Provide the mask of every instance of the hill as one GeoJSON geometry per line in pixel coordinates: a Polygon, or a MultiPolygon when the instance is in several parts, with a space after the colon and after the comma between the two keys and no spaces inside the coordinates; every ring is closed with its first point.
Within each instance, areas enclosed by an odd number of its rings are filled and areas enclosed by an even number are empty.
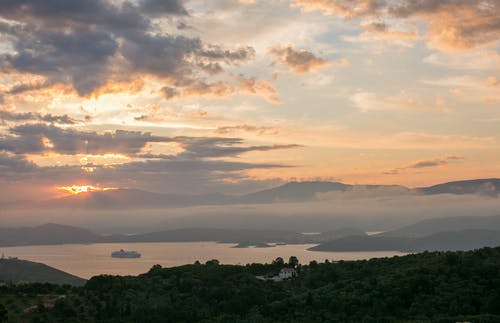
{"type": "Polygon", "coordinates": [[[76,286],[81,286],[85,284],[86,280],[81,278],[43,264],[15,258],[0,259],[0,281],[17,284],[20,283],[32,283],[36,282],[40,283],[65,284],[76,286]]]}
{"type": "Polygon", "coordinates": [[[428,219],[423,220],[411,225],[394,230],[388,231],[380,234],[381,236],[390,237],[422,237],[441,232],[450,231],[456,231],[476,229],[491,230],[500,230],[500,215],[495,216],[462,216],[428,219]]]}
{"type": "Polygon", "coordinates": [[[441,232],[423,237],[414,238],[408,237],[404,237],[384,236],[380,235],[374,236],[354,236],[346,237],[322,243],[309,249],[315,251],[329,251],[344,252],[367,251],[396,251],[407,252],[440,251],[471,250],[487,246],[492,247],[500,246],[500,231],[488,230],[461,230],[463,231],[441,232]]]}
{"type": "Polygon", "coordinates": [[[480,179],[457,181],[449,182],[427,187],[418,188],[417,190],[425,194],[481,194],[497,196],[500,192],[500,179],[494,178],[490,178],[488,179],[480,179]]]}
{"type": "Polygon", "coordinates": [[[363,231],[353,228],[341,228],[328,232],[312,235],[304,234],[291,231],[277,230],[224,229],[210,228],[189,228],[168,230],[132,235],[100,235],[86,229],[71,226],[61,225],[51,223],[35,227],[11,228],[0,228],[0,246],[39,245],[65,244],[72,243],[127,242],[189,242],[210,241],[226,243],[239,243],[247,245],[252,245],[273,242],[279,242],[292,244],[303,243],[314,243],[352,235],[365,235],[363,231]]]}
{"type": "MultiPolygon", "coordinates": [[[[22,314],[8,308],[12,316],[19,315],[19,320],[57,322],[390,322],[473,322],[492,323],[500,321],[500,280],[497,273],[500,268],[500,248],[486,248],[468,252],[447,252],[425,253],[400,257],[374,259],[361,261],[342,261],[297,265],[292,257],[288,264],[278,259],[271,264],[221,265],[215,260],[206,263],[167,268],[156,265],[147,273],[135,277],[97,276],[90,279],[84,287],[65,290],[64,296],[53,307],[22,314]],[[283,267],[294,267],[299,276],[290,280],[274,282],[258,279],[257,276],[277,274],[283,267]]],[[[14,297],[22,292],[28,298],[30,294],[24,286],[10,288],[9,293],[14,297]]]]}
{"type": "Polygon", "coordinates": [[[50,223],[39,226],[33,227],[9,228],[0,228],[0,246],[27,245],[57,244],[70,243],[85,243],[102,241],[102,237],[88,230],[71,226],[50,223]]]}

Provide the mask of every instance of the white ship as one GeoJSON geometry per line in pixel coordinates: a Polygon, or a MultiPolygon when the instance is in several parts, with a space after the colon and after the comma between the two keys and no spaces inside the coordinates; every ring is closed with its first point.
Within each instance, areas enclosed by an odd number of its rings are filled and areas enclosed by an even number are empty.
{"type": "Polygon", "coordinates": [[[111,257],[116,258],[140,258],[141,256],[141,254],[139,252],[135,251],[126,251],[122,249],[118,250],[120,251],[116,251],[112,252],[111,257]]]}

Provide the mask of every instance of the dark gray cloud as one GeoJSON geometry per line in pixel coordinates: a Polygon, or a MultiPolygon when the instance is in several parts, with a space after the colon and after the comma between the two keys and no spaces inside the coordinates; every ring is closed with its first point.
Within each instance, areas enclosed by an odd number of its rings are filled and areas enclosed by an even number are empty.
{"type": "Polygon", "coordinates": [[[41,30],[23,30],[27,27],[16,27],[12,28],[15,37],[13,42],[15,53],[5,54],[0,57],[2,61],[0,67],[5,70],[12,70],[46,76],[52,82],[71,83],[81,96],[91,92],[97,87],[105,83],[109,69],[110,58],[115,54],[118,48],[118,43],[112,36],[105,32],[88,30],[72,32],[41,30]]]}
{"type": "Polygon", "coordinates": [[[273,145],[253,146],[243,147],[234,145],[241,145],[244,141],[239,138],[223,138],[216,137],[212,138],[186,138],[181,144],[186,151],[178,155],[183,158],[212,158],[236,156],[247,152],[256,151],[267,151],[281,149],[291,149],[301,147],[300,145],[291,144],[287,145],[273,145]]]}
{"type": "Polygon", "coordinates": [[[186,10],[183,5],[182,1],[176,0],[141,0],[140,4],[142,11],[146,13],[151,16],[157,16],[167,14],[187,15],[188,14],[186,10]]]}
{"type": "Polygon", "coordinates": [[[96,132],[85,132],[72,129],[63,129],[53,125],[41,124],[25,124],[9,128],[10,134],[0,137],[0,150],[4,150],[19,154],[36,154],[48,152],[56,152],[62,154],[101,154],[110,153],[133,154],[139,153],[142,148],[149,142],[167,142],[172,140],[168,138],[154,136],[147,132],[140,132],[117,130],[114,132],[99,134],[96,132]]]}
{"type": "Polygon", "coordinates": [[[16,85],[10,88],[6,93],[7,94],[18,94],[31,91],[36,90],[42,89],[50,86],[52,84],[49,82],[39,82],[37,83],[25,83],[16,85]]]}
{"type": "Polygon", "coordinates": [[[140,30],[148,28],[150,24],[147,18],[142,15],[138,7],[127,1],[124,2],[120,5],[115,2],[100,0],[87,0],[83,1],[63,0],[48,0],[44,1],[32,0],[5,0],[0,3],[0,15],[9,20],[19,21],[34,27],[52,27],[59,28],[64,27],[78,29],[101,28],[118,33],[122,33],[134,29],[140,30]]]}
{"type": "MultiPolygon", "coordinates": [[[[38,123],[18,125],[9,129],[9,134],[0,137],[0,150],[6,151],[17,154],[38,154],[52,152],[71,155],[76,154],[95,154],[117,153],[128,155],[132,157],[147,158],[174,159],[181,161],[198,160],[212,158],[235,157],[248,152],[257,151],[266,151],[282,149],[290,149],[302,147],[294,144],[279,145],[243,146],[244,142],[239,138],[201,137],[173,137],[155,136],[148,132],[117,130],[113,132],[99,133],[92,131],[80,131],[73,129],[65,129],[52,125],[38,123]],[[174,142],[184,149],[178,155],[156,155],[142,152],[147,143],[160,142],[165,143],[174,142]]],[[[39,117],[35,114],[26,114],[25,117],[39,117]]],[[[39,116],[48,118],[48,116],[39,116]]]]}
{"type": "Polygon", "coordinates": [[[151,190],[197,193],[206,193],[228,188],[238,182],[250,180],[246,172],[253,169],[273,169],[293,166],[277,163],[256,163],[224,160],[220,157],[232,157],[252,151],[264,151],[299,147],[295,145],[279,145],[242,147],[243,141],[237,138],[154,137],[147,133],[122,131],[118,130],[108,134],[99,134],[92,132],[80,132],[43,125],[25,125],[11,129],[12,136],[8,138],[0,138],[0,179],[20,183],[41,185],[81,182],[97,183],[121,187],[146,187],[151,190]],[[27,159],[25,154],[50,151],[69,154],[82,153],[103,153],[116,152],[130,155],[133,161],[119,164],[99,165],[91,162],[79,165],[47,166],[38,166],[27,159]],[[175,142],[186,150],[176,155],[144,153],[137,153],[146,143],[151,142],[175,142]],[[43,138],[50,140],[50,147],[45,143],[43,138]]]}
{"type": "Polygon", "coordinates": [[[276,163],[255,163],[224,159],[230,157],[237,157],[243,154],[255,151],[268,151],[282,149],[293,149],[301,146],[295,145],[269,145],[245,146],[243,140],[239,138],[201,137],[189,137],[183,136],[171,137],[155,136],[147,132],[117,130],[113,132],[101,133],[90,131],[80,131],[73,128],[63,128],[53,125],[37,123],[17,125],[9,129],[7,134],[0,137],[0,180],[21,183],[43,185],[49,183],[71,183],[79,181],[122,187],[147,187],[152,190],[168,191],[175,187],[175,191],[194,192],[209,192],[219,188],[227,188],[235,183],[248,180],[247,171],[254,169],[273,169],[293,166],[276,163]],[[126,155],[132,159],[125,163],[97,164],[91,161],[85,164],[69,165],[39,166],[30,161],[27,156],[52,152],[68,155],[87,154],[99,155],[113,153],[126,155]],[[147,151],[148,143],[176,143],[183,151],[175,154],[158,154],[147,151]]]}
{"type": "Polygon", "coordinates": [[[5,152],[0,151],[0,174],[7,175],[5,176],[14,175],[20,172],[29,172],[37,169],[36,164],[26,160],[24,157],[16,155],[9,154],[5,152]]]}
{"type": "Polygon", "coordinates": [[[17,113],[8,111],[0,110],[0,120],[5,121],[12,121],[16,122],[21,121],[42,121],[50,123],[63,124],[71,125],[78,122],[67,115],[62,115],[42,114],[35,112],[17,113]]]}
{"type": "Polygon", "coordinates": [[[220,64],[236,64],[254,57],[254,48],[244,47],[231,50],[214,45],[203,43],[199,38],[189,38],[184,36],[160,33],[151,20],[151,16],[174,15],[187,15],[181,1],[144,0],[137,3],[96,0],[82,1],[56,0],[46,1],[25,0],[17,1],[8,0],[0,3],[0,16],[6,20],[0,23],[0,33],[10,42],[15,51],[1,55],[0,69],[7,72],[12,71],[30,73],[44,76],[51,82],[71,84],[79,95],[87,95],[114,78],[140,77],[141,73],[162,77],[176,81],[181,88],[183,79],[197,77],[200,72],[209,74],[220,73],[224,70],[220,64]]]}

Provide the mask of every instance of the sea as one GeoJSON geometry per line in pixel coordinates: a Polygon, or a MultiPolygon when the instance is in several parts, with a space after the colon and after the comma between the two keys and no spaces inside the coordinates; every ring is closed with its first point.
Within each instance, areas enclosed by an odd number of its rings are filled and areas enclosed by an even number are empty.
{"type": "Polygon", "coordinates": [[[298,244],[280,245],[264,248],[251,247],[245,248],[234,248],[235,244],[208,242],[161,242],[157,243],[106,243],[49,245],[0,247],[0,253],[7,257],[11,257],[43,263],[47,265],[86,279],[96,275],[104,274],[117,275],[136,275],[147,272],[153,265],[158,264],[164,267],[171,267],[194,263],[196,261],[203,263],[208,260],[217,259],[221,264],[270,263],[278,257],[282,257],[286,262],[291,255],[297,257],[301,263],[306,264],[313,260],[320,261],[356,260],[385,257],[400,256],[405,254],[397,251],[367,252],[322,252],[306,250],[314,244],[298,244]],[[111,253],[121,249],[140,252],[142,258],[130,259],[112,258],[111,253]]]}

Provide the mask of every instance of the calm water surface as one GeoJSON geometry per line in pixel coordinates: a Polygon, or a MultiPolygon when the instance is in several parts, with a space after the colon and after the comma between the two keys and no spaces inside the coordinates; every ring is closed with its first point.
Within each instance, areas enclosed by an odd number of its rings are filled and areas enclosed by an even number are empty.
{"type": "Polygon", "coordinates": [[[286,260],[292,255],[297,257],[301,263],[307,264],[311,260],[323,261],[327,259],[332,260],[350,260],[367,259],[377,257],[387,257],[404,254],[397,252],[319,252],[305,250],[313,245],[308,244],[292,245],[281,245],[269,248],[232,248],[233,244],[221,244],[213,242],[196,242],[184,243],[161,242],[163,243],[111,243],[54,245],[46,246],[29,246],[0,248],[0,254],[43,263],[56,268],[84,278],[89,278],[95,275],[103,274],[124,275],[135,275],[146,272],[155,264],[159,264],[165,267],[170,267],[194,263],[197,259],[202,263],[211,259],[216,259],[225,264],[243,264],[255,262],[262,263],[269,262],[278,257],[282,257],[286,260]],[[120,249],[135,250],[141,253],[143,257],[136,259],[125,259],[111,258],[110,253],[120,249]]]}

